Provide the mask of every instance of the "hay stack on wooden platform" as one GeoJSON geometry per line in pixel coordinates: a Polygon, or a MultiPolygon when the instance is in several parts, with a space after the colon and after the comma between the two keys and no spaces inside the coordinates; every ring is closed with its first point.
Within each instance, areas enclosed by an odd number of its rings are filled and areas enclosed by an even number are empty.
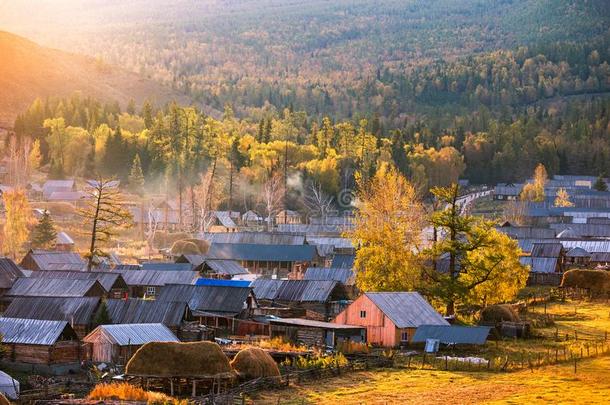
{"type": "Polygon", "coordinates": [[[190,238],[179,240],[172,245],[171,250],[172,255],[176,256],[183,255],[200,255],[205,254],[209,250],[210,244],[208,241],[200,239],[190,238]]]}
{"type": "Polygon", "coordinates": [[[514,310],[512,306],[507,304],[499,304],[497,305],[492,305],[488,306],[481,311],[480,319],[480,323],[484,325],[495,325],[501,322],[519,322],[520,320],[518,313],[514,310]]]}
{"type": "Polygon", "coordinates": [[[239,351],[230,363],[232,367],[242,379],[254,379],[264,377],[280,377],[280,372],[276,362],[267,352],[259,348],[251,347],[239,351]]]}
{"type": "Polygon", "coordinates": [[[187,343],[171,342],[151,342],[144,345],[135,353],[126,366],[126,375],[149,377],[177,377],[200,378],[233,378],[235,375],[226,356],[222,351],[219,345],[213,342],[191,342],[187,343]]]}
{"type": "Polygon", "coordinates": [[[588,289],[592,295],[610,294],[610,272],[603,270],[573,269],[565,272],[562,279],[561,287],[568,288],[575,288],[588,289]]]}

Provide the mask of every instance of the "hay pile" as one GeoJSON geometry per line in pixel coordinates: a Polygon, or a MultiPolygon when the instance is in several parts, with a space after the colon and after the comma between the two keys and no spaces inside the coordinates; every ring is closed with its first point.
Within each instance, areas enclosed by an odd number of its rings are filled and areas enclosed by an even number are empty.
{"type": "Polygon", "coordinates": [[[280,377],[280,372],[276,362],[267,352],[259,348],[252,347],[240,350],[231,362],[231,366],[241,378],[248,379],[254,379],[264,377],[280,377]]]}
{"type": "Polygon", "coordinates": [[[0,393],[0,405],[11,405],[10,401],[7,399],[3,393],[0,393]]]}
{"type": "Polygon", "coordinates": [[[577,288],[588,289],[592,295],[601,295],[610,294],[610,271],[602,270],[574,269],[564,272],[562,280],[561,287],[570,288],[577,288]]]}
{"type": "Polygon", "coordinates": [[[150,342],[138,349],[126,366],[126,374],[137,376],[179,377],[220,378],[230,378],[234,377],[229,361],[217,343],[205,342],[198,342],[183,343],[175,342],[150,342]]]}
{"type": "Polygon", "coordinates": [[[207,253],[210,244],[207,240],[189,238],[175,241],[171,248],[171,252],[173,256],[186,255],[186,254],[195,255],[199,255],[207,253]]]}
{"type": "Polygon", "coordinates": [[[491,305],[486,307],[481,311],[479,323],[483,325],[495,325],[500,322],[506,321],[511,322],[519,322],[520,320],[518,313],[514,310],[512,306],[507,304],[499,304],[495,305],[491,305]]]}

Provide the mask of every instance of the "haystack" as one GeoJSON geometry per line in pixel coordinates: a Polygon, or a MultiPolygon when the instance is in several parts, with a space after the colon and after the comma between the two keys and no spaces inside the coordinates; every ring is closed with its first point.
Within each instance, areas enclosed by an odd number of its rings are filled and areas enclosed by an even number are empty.
{"type": "Polygon", "coordinates": [[[511,305],[505,304],[489,305],[481,311],[480,318],[480,323],[484,325],[496,325],[497,323],[505,321],[510,322],[519,322],[520,319],[516,311],[513,309],[511,305]]]}
{"type": "Polygon", "coordinates": [[[240,377],[246,379],[254,379],[264,377],[280,377],[280,372],[276,362],[267,352],[259,348],[252,347],[240,350],[230,364],[240,377]]]}
{"type": "Polygon", "coordinates": [[[219,345],[213,342],[192,342],[188,343],[170,342],[150,342],[139,348],[127,364],[126,369],[126,374],[135,376],[162,377],[218,378],[233,378],[235,374],[232,370],[228,359],[221,349],[219,345]]]}
{"type": "Polygon", "coordinates": [[[0,394],[0,405],[11,405],[10,401],[1,393],[0,394]]]}
{"type": "Polygon", "coordinates": [[[568,288],[577,288],[588,289],[593,295],[610,294],[610,272],[603,270],[575,269],[564,272],[562,280],[561,287],[568,288]]]}
{"type": "Polygon", "coordinates": [[[171,248],[171,253],[175,256],[191,254],[192,255],[199,255],[207,253],[210,245],[208,241],[200,239],[186,238],[188,239],[182,239],[175,242],[174,243],[171,248]]]}

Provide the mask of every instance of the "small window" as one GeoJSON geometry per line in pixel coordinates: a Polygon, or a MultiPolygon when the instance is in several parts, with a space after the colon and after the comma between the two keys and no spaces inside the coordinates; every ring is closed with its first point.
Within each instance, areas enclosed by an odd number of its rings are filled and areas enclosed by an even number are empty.
{"type": "Polygon", "coordinates": [[[401,340],[402,342],[406,342],[409,341],[409,335],[408,331],[402,331],[401,334],[401,340]]]}
{"type": "Polygon", "coordinates": [[[360,312],[360,318],[366,318],[366,311],[362,310],[360,312]]]}
{"type": "Polygon", "coordinates": [[[152,286],[147,286],[146,289],[146,295],[149,296],[155,296],[156,294],[156,287],[152,286]]]}

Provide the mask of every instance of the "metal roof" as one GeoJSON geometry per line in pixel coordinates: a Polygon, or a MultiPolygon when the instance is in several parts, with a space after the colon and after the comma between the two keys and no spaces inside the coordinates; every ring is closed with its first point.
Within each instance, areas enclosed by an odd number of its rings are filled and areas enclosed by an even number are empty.
{"type": "Polygon", "coordinates": [[[177,263],[190,263],[193,267],[194,268],[200,265],[204,262],[205,258],[205,256],[201,254],[182,254],[174,261],[177,263]]]}
{"type": "Polygon", "coordinates": [[[251,260],[254,261],[277,261],[292,262],[311,261],[316,258],[316,250],[315,246],[305,245],[276,245],[254,244],[218,243],[212,243],[205,257],[211,259],[251,260]]]}
{"type": "Polygon", "coordinates": [[[120,346],[135,345],[142,345],[151,342],[179,342],[175,335],[164,325],[160,323],[141,323],[137,324],[100,325],[93,331],[83,339],[83,341],[93,343],[98,340],[94,337],[98,332],[113,343],[120,346]]]}
{"type": "Polygon", "coordinates": [[[554,238],[556,235],[556,231],[553,229],[537,227],[525,226],[503,226],[501,227],[497,227],[497,230],[508,235],[513,238],[517,239],[528,238],[543,239],[550,238],[554,238]]]}
{"type": "Polygon", "coordinates": [[[535,243],[532,248],[531,255],[533,257],[539,257],[556,258],[560,256],[563,246],[558,242],[551,243],[535,243]]]}
{"type": "Polygon", "coordinates": [[[194,271],[181,271],[159,270],[114,270],[120,272],[128,285],[131,286],[163,286],[169,284],[193,284],[200,275],[194,271]]]}
{"type": "Polygon", "coordinates": [[[183,285],[167,285],[161,291],[156,300],[162,302],[186,302],[192,311],[227,313],[229,315],[233,315],[237,314],[246,308],[246,300],[253,290],[249,287],[217,286],[183,285]]]}
{"type": "Polygon", "coordinates": [[[332,245],[336,249],[353,249],[354,247],[351,239],[338,237],[311,236],[307,236],[307,244],[320,245],[332,245]]]}
{"type": "Polygon", "coordinates": [[[117,272],[100,272],[64,271],[33,271],[30,276],[32,278],[59,279],[84,280],[97,280],[104,288],[108,293],[113,288],[127,288],[127,285],[121,274],[117,272]]]}
{"type": "Polygon", "coordinates": [[[237,226],[227,211],[215,211],[214,214],[216,218],[217,218],[221,225],[227,228],[237,228],[237,226]]]}
{"type": "Polygon", "coordinates": [[[398,328],[417,327],[424,325],[450,325],[418,292],[370,292],[365,294],[398,328]]]}
{"type": "Polygon", "coordinates": [[[231,276],[236,275],[249,274],[249,272],[236,261],[232,260],[227,260],[205,259],[205,266],[208,267],[213,271],[218,274],[227,275],[231,276]]]}
{"type": "Polygon", "coordinates": [[[218,279],[200,278],[196,281],[195,285],[200,286],[215,286],[236,287],[250,287],[251,282],[247,280],[230,280],[218,279]]]}
{"type": "Polygon", "coordinates": [[[301,245],[305,244],[305,236],[292,233],[266,232],[220,232],[216,233],[205,233],[200,236],[211,243],[228,243],[243,244],[266,245],[301,245]]]}
{"type": "Polygon", "coordinates": [[[134,299],[125,300],[123,299],[108,299],[106,302],[107,311],[113,324],[148,323],[161,323],[167,326],[179,326],[184,318],[187,308],[186,302],[163,302],[150,300],[134,299]]]}
{"type": "Polygon", "coordinates": [[[541,273],[552,273],[556,272],[558,259],[557,257],[536,257],[524,256],[519,258],[522,265],[530,267],[530,272],[541,273]]]}
{"type": "Polygon", "coordinates": [[[521,192],[523,187],[522,183],[507,184],[505,183],[500,183],[494,187],[494,194],[497,195],[518,196],[521,192]]]}
{"type": "Polygon", "coordinates": [[[298,318],[275,318],[273,319],[269,319],[269,324],[286,325],[304,327],[317,328],[337,330],[340,329],[365,329],[365,326],[350,325],[333,323],[331,322],[325,322],[306,319],[298,318]]]}
{"type": "Polygon", "coordinates": [[[551,224],[550,226],[554,229],[559,231],[563,231],[569,229],[573,232],[572,235],[576,235],[584,237],[610,237],[610,224],[593,224],[589,223],[583,224],[577,223],[563,224],[551,224]]]}
{"type": "Polygon", "coordinates": [[[74,241],[73,240],[67,233],[62,231],[57,233],[56,242],[56,244],[65,245],[74,245],[74,241]]]}
{"type": "Polygon", "coordinates": [[[566,253],[566,257],[589,257],[591,256],[589,252],[588,252],[584,249],[580,247],[575,247],[571,249],[566,253]]]}
{"type": "Polygon", "coordinates": [[[346,226],[327,224],[278,224],[277,227],[280,232],[297,233],[299,234],[312,235],[340,236],[344,231],[350,228],[350,226],[346,226]]]}
{"type": "Polygon", "coordinates": [[[448,344],[468,344],[481,345],[485,343],[489,335],[491,327],[481,326],[472,327],[462,326],[423,325],[418,327],[413,337],[412,342],[417,343],[426,342],[427,339],[438,339],[441,343],[448,344]]]}
{"type": "Polygon", "coordinates": [[[308,267],[304,275],[304,280],[333,280],[345,284],[353,284],[354,280],[354,272],[349,268],[337,268],[315,267],[308,267]]]}
{"type": "Polygon", "coordinates": [[[22,272],[19,268],[14,261],[9,258],[5,257],[0,257],[0,289],[10,289],[14,283],[17,278],[24,276],[22,272]]]}
{"type": "Polygon", "coordinates": [[[25,260],[29,258],[34,261],[40,270],[86,270],[86,264],[79,254],[72,252],[51,251],[39,250],[30,250],[24,259],[22,260],[21,265],[23,268],[25,260]]]}
{"type": "Polygon", "coordinates": [[[61,297],[82,297],[91,293],[99,296],[105,291],[104,287],[95,279],[59,279],[37,278],[33,277],[31,278],[20,278],[16,280],[12,288],[6,294],[6,296],[14,297],[19,296],[61,297]]]}
{"type": "Polygon", "coordinates": [[[185,263],[163,262],[146,262],[142,264],[142,271],[148,271],[152,270],[155,271],[192,271],[194,266],[190,263],[185,263]]]}
{"type": "Polygon", "coordinates": [[[337,285],[337,281],[325,280],[284,280],[262,279],[257,279],[252,282],[255,296],[259,299],[298,302],[325,302],[329,300],[333,291],[337,285]]]}
{"type": "Polygon", "coordinates": [[[12,300],[10,304],[3,314],[4,317],[11,318],[33,319],[63,321],[67,321],[71,324],[87,325],[91,322],[100,300],[100,297],[17,297],[12,300]]]}
{"type": "MultiPolygon", "coordinates": [[[[38,345],[52,345],[58,341],[63,333],[67,328],[71,330],[67,321],[40,320],[36,319],[30,319],[10,318],[2,317],[0,320],[0,333],[3,338],[3,343],[25,344],[38,345]]],[[[75,332],[71,331],[72,335],[75,332]]]]}
{"type": "Polygon", "coordinates": [[[332,260],[331,266],[329,267],[336,268],[352,268],[354,267],[355,255],[351,254],[335,254],[332,260]]]}
{"type": "Polygon", "coordinates": [[[610,252],[594,252],[596,253],[592,253],[590,258],[590,262],[599,262],[603,263],[610,262],[610,252]]]}

